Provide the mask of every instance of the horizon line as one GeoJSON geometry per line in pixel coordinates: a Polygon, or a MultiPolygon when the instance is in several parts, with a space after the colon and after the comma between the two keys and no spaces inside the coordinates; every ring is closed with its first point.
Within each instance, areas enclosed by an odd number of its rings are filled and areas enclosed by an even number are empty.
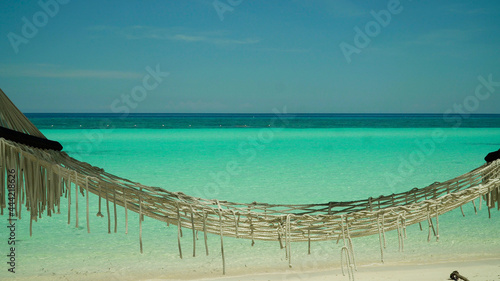
{"type": "Polygon", "coordinates": [[[107,115],[175,115],[435,115],[458,116],[481,115],[500,115],[500,113],[470,113],[466,114],[458,113],[360,113],[362,112],[354,113],[327,113],[323,112],[319,113],[309,112],[300,112],[278,113],[268,112],[270,113],[256,112],[243,113],[239,112],[231,112],[227,113],[221,112],[195,112],[197,113],[189,112],[145,112],[123,113],[101,112],[26,112],[25,114],[31,115],[40,114],[55,114],[80,115],[91,114],[98,115],[96,114],[107,115]]]}

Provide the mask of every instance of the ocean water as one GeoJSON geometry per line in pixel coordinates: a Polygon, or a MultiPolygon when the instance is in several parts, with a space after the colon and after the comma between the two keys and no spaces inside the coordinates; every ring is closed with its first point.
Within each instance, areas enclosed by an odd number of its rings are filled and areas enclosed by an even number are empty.
{"type": "MultiPolygon", "coordinates": [[[[30,114],[30,118],[49,139],[60,141],[70,156],[103,168],[108,172],[145,184],[200,197],[240,202],[297,203],[316,203],[353,200],[405,191],[455,177],[482,165],[486,153],[500,149],[500,115],[447,116],[435,115],[223,115],[138,114],[127,116],[95,114],[68,115],[64,114],[30,114]],[[235,170],[228,174],[228,164],[235,170]]],[[[196,247],[197,256],[193,257],[192,232],[185,229],[182,241],[183,259],[179,258],[177,243],[177,228],[146,218],[143,227],[144,254],[139,254],[138,219],[129,213],[129,233],[125,235],[123,210],[118,211],[118,233],[107,234],[107,218],[97,218],[97,196],[91,196],[90,235],[86,229],[84,198],[80,197],[80,226],[76,228],[73,201],[71,223],[67,224],[67,202],[63,199],[62,214],[41,218],[33,225],[33,236],[29,237],[29,220],[18,221],[16,250],[17,260],[15,277],[2,268],[0,278],[32,278],[89,277],[110,280],[134,280],[157,277],[179,279],[220,275],[222,271],[219,236],[209,235],[210,256],[205,256],[202,233],[196,247]]],[[[398,252],[398,239],[395,231],[387,234],[388,244],[385,254],[386,263],[415,263],[500,257],[500,213],[493,210],[491,220],[485,207],[476,215],[470,203],[464,207],[465,218],[458,209],[440,217],[440,241],[427,242],[427,227],[421,232],[418,225],[410,226],[404,252],[398,252]]],[[[293,268],[289,270],[284,250],[280,250],[278,242],[257,241],[253,247],[248,240],[225,238],[224,243],[228,275],[277,271],[288,272],[287,279],[299,280],[304,274],[297,270],[316,270],[340,266],[340,246],[333,241],[313,243],[311,255],[307,255],[307,243],[292,243],[293,268]]],[[[354,247],[359,266],[380,262],[378,237],[354,238],[354,247]]],[[[1,250],[6,249],[7,243],[2,243],[1,250]]]]}

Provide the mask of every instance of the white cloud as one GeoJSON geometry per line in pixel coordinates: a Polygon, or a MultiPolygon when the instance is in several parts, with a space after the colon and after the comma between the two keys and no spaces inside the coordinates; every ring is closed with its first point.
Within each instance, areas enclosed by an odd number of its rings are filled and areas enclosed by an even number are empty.
{"type": "Polygon", "coordinates": [[[201,36],[193,36],[178,34],[177,34],[172,37],[170,37],[174,40],[185,41],[190,42],[205,41],[206,39],[205,37],[201,36]]]}
{"type": "Polygon", "coordinates": [[[227,37],[226,32],[220,31],[196,32],[186,28],[177,27],[169,28],[164,28],[144,26],[133,26],[118,28],[120,27],[106,26],[93,26],[88,28],[88,30],[98,33],[111,33],[129,40],[151,39],[154,40],[166,40],[184,42],[190,43],[199,42],[214,44],[227,45],[255,44],[260,42],[260,39],[254,38],[248,38],[236,39],[227,37]]]}

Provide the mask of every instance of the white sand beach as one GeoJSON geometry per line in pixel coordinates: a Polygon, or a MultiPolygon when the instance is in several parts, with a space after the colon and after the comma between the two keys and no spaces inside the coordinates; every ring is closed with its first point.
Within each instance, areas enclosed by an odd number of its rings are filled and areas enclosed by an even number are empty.
{"type": "MultiPolygon", "coordinates": [[[[465,277],[472,281],[473,280],[495,281],[500,280],[500,259],[495,259],[438,263],[428,264],[377,264],[365,266],[360,266],[355,274],[355,280],[387,281],[406,280],[424,280],[429,281],[436,280],[450,280],[450,274],[455,270],[465,277]]],[[[285,272],[270,273],[241,276],[232,276],[216,278],[202,279],[197,280],[210,281],[214,281],[218,280],[225,281],[257,281],[280,280],[309,280],[313,281],[340,280],[349,280],[348,276],[343,276],[340,268],[331,270],[315,272],[296,271],[292,269],[285,272]]],[[[172,279],[147,279],[150,281],[171,280],[172,279]]]]}
{"type": "MultiPolygon", "coordinates": [[[[500,258],[469,261],[443,262],[423,264],[409,263],[372,264],[358,266],[358,269],[354,276],[355,280],[370,281],[389,281],[420,280],[433,281],[450,280],[450,274],[455,270],[471,281],[500,281],[500,258]]],[[[229,274],[226,276],[203,278],[198,277],[194,279],[190,277],[173,279],[167,276],[163,272],[162,276],[151,278],[154,274],[143,272],[136,272],[133,274],[125,274],[118,272],[112,273],[88,274],[72,274],[33,277],[15,278],[8,278],[4,280],[76,280],[80,281],[93,280],[120,280],[155,281],[182,281],[186,280],[207,281],[268,281],[281,280],[294,281],[305,280],[303,281],[349,280],[348,276],[343,276],[341,269],[337,268],[329,270],[317,271],[302,271],[293,268],[272,273],[260,273],[241,275],[234,273],[229,274]]]]}

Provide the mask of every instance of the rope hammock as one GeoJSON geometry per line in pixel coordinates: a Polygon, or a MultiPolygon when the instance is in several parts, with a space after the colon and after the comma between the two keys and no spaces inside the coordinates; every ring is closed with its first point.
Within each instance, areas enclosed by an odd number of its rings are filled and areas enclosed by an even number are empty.
{"type": "MultiPolygon", "coordinates": [[[[439,216],[472,201],[477,213],[475,200],[484,201],[489,213],[496,206],[500,210],[500,159],[483,165],[465,174],[441,183],[437,182],[424,188],[415,188],[407,192],[348,202],[330,202],[318,204],[270,204],[253,202],[249,204],[193,197],[179,192],[172,192],[160,188],[147,186],[107,173],[102,169],[72,158],[58,148],[58,143],[47,140],[39,130],[20,112],[0,89],[0,126],[7,130],[0,130],[0,180],[2,184],[0,191],[0,203],[2,216],[6,207],[14,209],[15,217],[30,216],[30,236],[32,232],[32,223],[44,213],[49,216],[54,213],[60,213],[61,199],[65,196],[68,201],[68,225],[71,218],[71,204],[76,204],[76,227],[79,223],[78,211],[80,194],[86,198],[86,213],[87,231],[90,232],[89,217],[89,192],[99,197],[98,216],[108,216],[108,232],[117,231],[116,206],[125,208],[125,228],[127,233],[129,211],[139,214],[139,230],[140,250],[142,254],[142,223],[144,216],[178,226],[179,254],[182,259],[181,238],[183,228],[204,232],[204,249],[208,256],[207,233],[219,235],[221,243],[222,269],[225,275],[224,236],[253,240],[276,241],[285,251],[289,266],[292,266],[291,247],[292,242],[308,242],[309,252],[313,241],[337,240],[344,242],[341,250],[342,272],[353,278],[353,272],[356,268],[352,238],[378,234],[380,244],[381,260],[384,260],[385,232],[393,230],[398,230],[400,250],[403,250],[407,225],[427,223],[429,241],[433,235],[439,240],[439,216]],[[5,185],[12,170],[16,173],[17,181],[15,186],[5,185]],[[24,134],[24,138],[16,138],[11,131],[24,134]],[[101,203],[105,200],[106,214],[103,214],[101,203]],[[25,216],[22,211],[23,204],[28,212],[25,216]],[[114,212],[114,222],[112,222],[110,212],[114,212]],[[17,194],[14,198],[9,196],[9,192],[17,194]]],[[[193,256],[196,248],[196,235],[193,235],[193,256]]]]}

